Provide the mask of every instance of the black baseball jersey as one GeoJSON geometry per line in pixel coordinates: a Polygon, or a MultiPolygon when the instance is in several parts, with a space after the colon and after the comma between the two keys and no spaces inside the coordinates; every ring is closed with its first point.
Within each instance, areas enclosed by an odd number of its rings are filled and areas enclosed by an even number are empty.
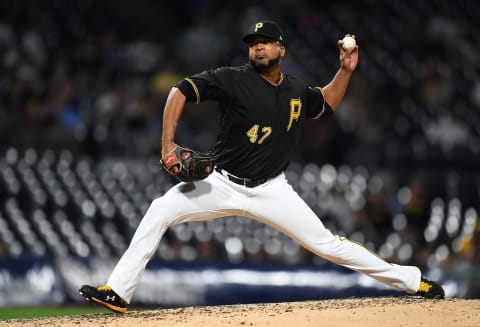
{"type": "Polygon", "coordinates": [[[294,77],[282,74],[280,81],[277,85],[273,85],[267,81],[249,63],[238,67],[224,67],[206,71],[186,78],[175,85],[185,94],[187,101],[194,101],[198,103],[205,100],[213,100],[218,101],[221,112],[221,124],[215,149],[215,153],[218,157],[216,166],[238,177],[253,179],[261,179],[275,177],[287,168],[291,156],[300,137],[302,127],[306,118],[314,119],[332,114],[332,110],[325,101],[321,87],[309,87],[304,80],[294,77]]]}

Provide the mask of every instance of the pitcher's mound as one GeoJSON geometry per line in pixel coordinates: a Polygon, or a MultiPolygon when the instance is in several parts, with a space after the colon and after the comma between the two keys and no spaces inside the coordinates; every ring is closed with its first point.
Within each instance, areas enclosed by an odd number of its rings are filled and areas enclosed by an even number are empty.
{"type": "Polygon", "coordinates": [[[451,299],[441,300],[427,300],[415,297],[382,297],[380,298],[358,298],[301,302],[235,305],[203,307],[191,307],[172,309],[163,309],[143,311],[130,311],[122,315],[112,313],[54,318],[32,319],[9,321],[6,325],[31,326],[164,326],[174,327],[178,326],[213,327],[238,326],[275,326],[284,327],[325,326],[382,327],[386,326],[459,327],[469,327],[480,326],[480,300],[451,299]]]}

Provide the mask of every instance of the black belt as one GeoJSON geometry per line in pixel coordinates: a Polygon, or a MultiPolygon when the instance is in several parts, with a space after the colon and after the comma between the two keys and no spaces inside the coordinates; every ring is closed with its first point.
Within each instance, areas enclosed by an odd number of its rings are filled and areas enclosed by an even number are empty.
{"type": "Polygon", "coordinates": [[[237,184],[245,186],[251,188],[255,187],[264,183],[268,180],[267,178],[261,179],[256,179],[240,178],[230,174],[228,172],[217,167],[215,167],[215,170],[221,174],[226,177],[231,181],[237,184]]]}

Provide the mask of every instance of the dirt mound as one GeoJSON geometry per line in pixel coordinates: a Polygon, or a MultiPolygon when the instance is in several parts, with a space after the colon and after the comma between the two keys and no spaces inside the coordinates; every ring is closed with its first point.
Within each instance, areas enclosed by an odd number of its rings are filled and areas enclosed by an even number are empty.
{"type": "Polygon", "coordinates": [[[131,311],[121,315],[112,313],[54,318],[11,320],[2,322],[7,326],[138,326],[200,326],[216,327],[225,326],[278,326],[293,327],[316,326],[353,326],[357,327],[394,326],[442,326],[469,327],[480,326],[480,300],[449,299],[445,300],[427,300],[415,297],[383,297],[381,298],[357,298],[336,300],[259,304],[254,304],[202,307],[191,307],[172,309],[163,309],[143,311],[131,311]]]}

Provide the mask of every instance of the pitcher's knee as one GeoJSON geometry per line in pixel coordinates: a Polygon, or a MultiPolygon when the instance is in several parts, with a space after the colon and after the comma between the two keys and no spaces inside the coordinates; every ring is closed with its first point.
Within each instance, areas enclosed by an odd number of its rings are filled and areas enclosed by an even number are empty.
{"type": "Polygon", "coordinates": [[[333,234],[331,234],[326,236],[324,235],[311,242],[314,253],[323,257],[327,257],[329,258],[333,257],[337,257],[342,251],[346,247],[351,246],[346,238],[333,234]]]}
{"type": "Polygon", "coordinates": [[[172,202],[166,201],[164,197],[160,197],[153,200],[150,205],[145,214],[143,219],[154,219],[160,221],[166,225],[171,225],[174,220],[180,215],[182,214],[179,209],[180,205],[172,205],[172,202]]]}

